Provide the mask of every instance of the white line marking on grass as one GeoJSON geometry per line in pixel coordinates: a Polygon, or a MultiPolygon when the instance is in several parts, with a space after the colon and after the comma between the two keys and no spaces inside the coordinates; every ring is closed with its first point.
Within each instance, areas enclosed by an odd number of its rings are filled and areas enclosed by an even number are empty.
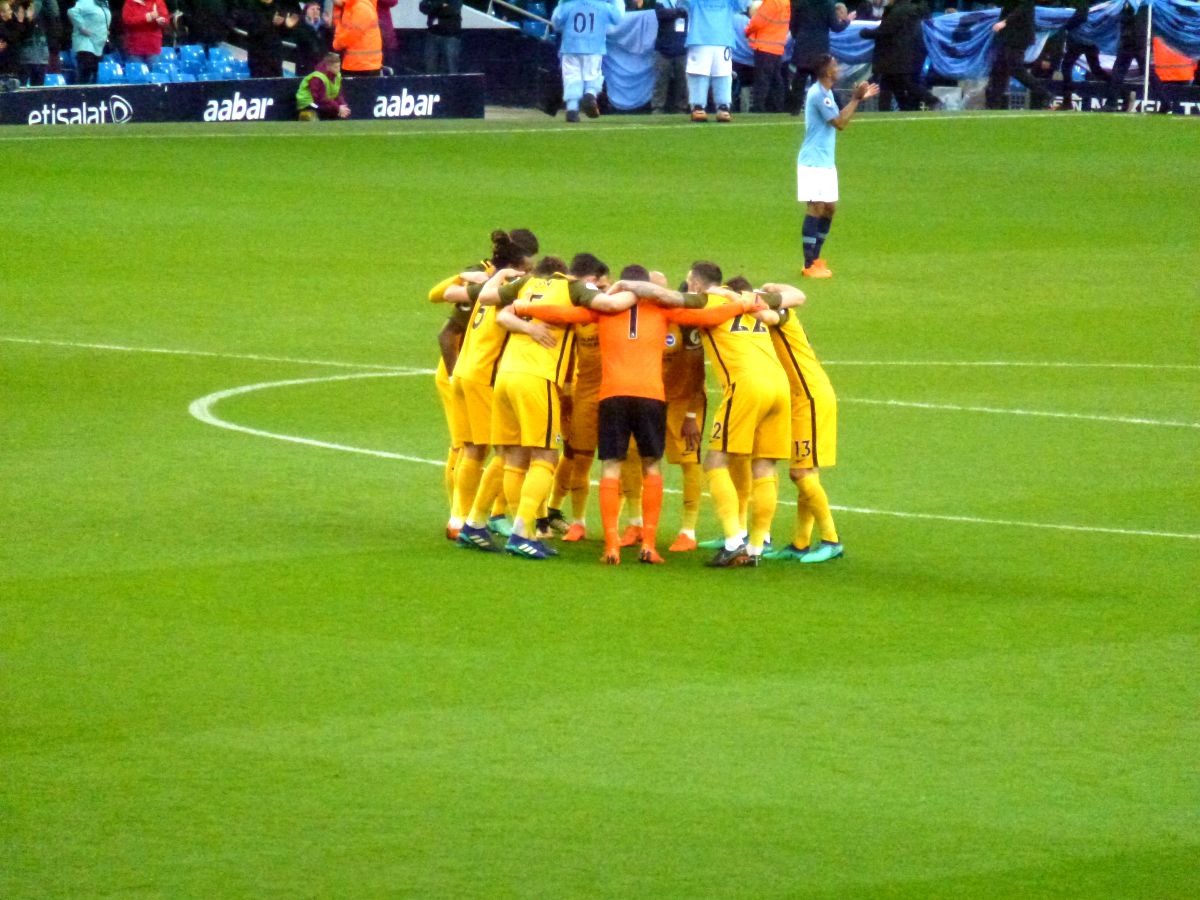
{"type": "MultiPolygon", "coordinates": [[[[373,138],[482,136],[560,133],[565,134],[609,135],[638,131],[683,130],[691,132],[702,130],[689,120],[665,123],[629,124],[614,122],[598,128],[571,127],[561,124],[544,128],[539,120],[524,127],[421,129],[417,127],[400,129],[388,128],[354,130],[332,129],[298,129],[294,131],[256,130],[206,131],[197,130],[191,133],[135,132],[125,129],[85,133],[44,132],[38,134],[0,135],[0,143],[43,141],[151,140],[272,139],[315,139],[361,137],[373,138]]],[[[1020,112],[958,116],[906,116],[895,114],[884,116],[859,116],[857,123],[928,122],[959,122],[1019,120],[1034,118],[1062,118],[1045,112],[1028,111],[1020,112]]],[[[795,131],[801,120],[789,118],[770,121],[738,121],[735,126],[741,128],[786,127],[795,131]]],[[[199,123],[178,123],[192,128],[199,123]]],[[[496,121],[484,119],[478,122],[496,121]]]]}
{"type": "MultiPolygon", "coordinates": [[[[372,378],[396,377],[421,374],[414,371],[372,372],[278,381],[247,385],[216,392],[197,399],[189,405],[189,413],[201,422],[231,431],[303,445],[379,458],[443,467],[446,460],[435,460],[392,452],[351,446],[257,429],[231,422],[216,416],[212,409],[224,399],[275,388],[372,378]]],[[[968,524],[991,525],[1095,534],[1200,540],[1200,534],[1182,533],[1045,523],[966,516],[903,512],[860,507],[833,505],[833,509],[843,512],[910,519],[968,524]]],[[[794,506],[794,502],[781,501],[781,505],[794,506]]],[[[680,493],[672,489],[668,493],[680,493]]]]}
{"type": "Polygon", "coordinates": [[[1008,361],[953,361],[887,360],[825,360],[824,365],[875,367],[881,366],[902,367],[949,367],[968,368],[973,367],[1052,368],[1160,370],[1200,371],[1200,365],[1192,364],[1127,363],[1107,362],[1008,361]]]}
{"type": "Polygon", "coordinates": [[[392,365],[383,365],[367,363],[357,363],[251,354],[239,354],[196,350],[130,346],[102,343],[77,342],[0,336],[0,341],[11,343],[109,351],[226,359],[313,365],[331,367],[362,369],[377,369],[388,373],[419,374],[433,374],[434,370],[392,365]]]}
{"type": "Polygon", "coordinates": [[[981,413],[1105,422],[1127,424],[1200,429],[1200,423],[1169,420],[1161,420],[1144,418],[1015,409],[908,401],[855,398],[839,398],[842,402],[878,406],[981,413]]]}

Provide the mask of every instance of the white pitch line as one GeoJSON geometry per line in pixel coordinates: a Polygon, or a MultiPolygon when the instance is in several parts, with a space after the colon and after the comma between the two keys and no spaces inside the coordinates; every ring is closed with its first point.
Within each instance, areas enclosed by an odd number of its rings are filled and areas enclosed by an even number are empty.
{"type": "Polygon", "coordinates": [[[1170,420],[1161,420],[1145,418],[1030,410],[908,401],[855,398],[839,398],[839,402],[891,407],[964,412],[1091,421],[1112,423],[1200,429],[1200,423],[1170,420]]]}
{"type": "MultiPolygon", "coordinates": [[[[422,129],[418,127],[345,131],[341,129],[299,129],[292,131],[254,130],[234,130],[222,132],[196,131],[191,133],[135,132],[115,128],[101,132],[78,133],[47,130],[36,134],[0,135],[0,143],[10,143],[55,140],[59,141],[138,140],[287,139],[317,139],[359,137],[375,138],[448,137],[536,134],[564,134],[611,135],[639,131],[679,130],[697,132],[696,125],[690,121],[638,124],[613,123],[597,128],[583,128],[560,125],[545,127],[537,119],[525,127],[422,129]]],[[[856,119],[857,123],[932,122],[960,122],[1018,120],[1033,118],[1061,118],[1045,112],[1027,111],[1022,112],[983,114],[963,116],[911,115],[866,116],[856,119]]],[[[738,128],[787,127],[793,131],[799,129],[801,120],[747,121],[743,119],[735,123],[738,128]]],[[[199,123],[176,123],[188,127],[199,123]]]]}
{"type": "Polygon", "coordinates": [[[263,355],[152,347],[140,347],[102,343],[77,342],[0,336],[0,342],[134,353],[273,362],[357,369],[376,369],[388,372],[419,374],[433,374],[433,369],[418,369],[411,367],[365,363],[358,363],[263,355]]]}
{"type": "MultiPolygon", "coordinates": [[[[381,378],[417,374],[413,372],[366,372],[346,375],[287,380],[246,385],[213,393],[197,399],[189,405],[189,413],[203,423],[231,431],[303,445],[379,458],[443,467],[446,460],[434,460],[386,451],[351,446],[247,427],[218,417],[212,410],[221,400],[268,389],[367,378],[381,378]]],[[[910,519],[984,525],[993,525],[1096,534],[1200,540],[1200,534],[1124,529],[937,514],[902,512],[860,507],[833,505],[833,509],[843,512],[910,519]]],[[[795,505],[786,500],[780,505],[795,505]]]]}

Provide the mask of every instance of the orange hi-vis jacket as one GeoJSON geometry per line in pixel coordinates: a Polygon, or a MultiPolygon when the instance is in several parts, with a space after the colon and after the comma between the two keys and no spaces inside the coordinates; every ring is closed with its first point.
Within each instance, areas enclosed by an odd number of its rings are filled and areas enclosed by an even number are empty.
{"type": "Polygon", "coordinates": [[[1175,50],[1158,36],[1153,38],[1153,63],[1156,74],[1161,81],[1175,83],[1187,83],[1192,81],[1195,76],[1197,65],[1197,61],[1175,50]]]}
{"type": "Polygon", "coordinates": [[[342,54],[342,70],[349,73],[379,70],[383,65],[382,40],[375,0],[346,0],[345,4],[335,8],[335,28],[332,49],[342,54]],[[340,8],[340,17],[336,14],[340,8]]]}
{"type": "Polygon", "coordinates": [[[788,38],[791,7],[789,0],[764,0],[746,27],[746,34],[752,49],[773,55],[783,56],[788,38]]]}

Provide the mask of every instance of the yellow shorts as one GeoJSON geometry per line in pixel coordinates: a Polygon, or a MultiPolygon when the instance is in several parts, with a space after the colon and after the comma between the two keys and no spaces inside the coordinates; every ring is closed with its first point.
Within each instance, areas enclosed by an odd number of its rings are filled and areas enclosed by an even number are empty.
{"type": "Polygon", "coordinates": [[[688,412],[695,412],[701,437],[705,426],[706,412],[706,398],[699,396],[691,400],[668,401],[667,410],[665,456],[668,463],[678,465],[687,462],[701,462],[701,440],[697,440],[694,450],[686,451],[682,433],[683,422],[688,412]]]}
{"type": "Polygon", "coordinates": [[[576,394],[573,399],[572,410],[569,422],[564,423],[564,433],[567,443],[573,451],[579,451],[586,455],[590,452],[594,452],[598,443],[598,408],[599,402],[598,393],[589,392],[583,395],[576,394]]]}
{"type": "Polygon", "coordinates": [[[530,374],[505,372],[497,377],[492,408],[491,431],[491,443],[496,446],[516,446],[546,449],[555,448],[561,441],[560,399],[557,386],[551,380],[530,374]]]}
{"type": "Polygon", "coordinates": [[[810,383],[807,387],[813,399],[803,394],[793,394],[791,400],[792,453],[790,463],[790,468],[828,468],[836,465],[837,436],[837,405],[836,396],[830,383],[826,379],[823,383],[810,383]]]}
{"type": "Polygon", "coordinates": [[[493,389],[490,385],[454,377],[452,383],[457,412],[465,426],[466,442],[487,447],[490,443],[491,422],[493,399],[493,389]]]}
{"type": "Polygon", "coordinates": [[[734,382],[725,392],[715,416],[709,443],[709,449],[736,455],[748,455],[753,458],[786,459],[790,453],[791,424],[790,393],[786,379],[781,371],[779,380],[734,382]]]}
{"type": "Polygon", "coordinates": [[[465,406],[456,399],[453,385],[443,366],[439,365],[435,378],[435,384],[442,404],[450,435],[450,447],[459,448],[469,441],[470,435],[465,406]]]}

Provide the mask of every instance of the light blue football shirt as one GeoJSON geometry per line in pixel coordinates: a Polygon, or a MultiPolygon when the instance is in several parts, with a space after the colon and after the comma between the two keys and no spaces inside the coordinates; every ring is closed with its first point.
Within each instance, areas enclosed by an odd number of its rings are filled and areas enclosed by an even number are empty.
{"type": "Polygon", "coordinates": [[[624,14],[623,0],[565,0],[556,7],[551,19],[553,27],[562,36],[560,54],[603,55],[606,51],[607,28],[619,23],[624,14]]]}
{"type": "Polygon", "coordinates": [[[814,82],[807,91],[805,103],[805,135],[798,156],[798,164],[813,167],[835,168],[835,145],[837,130],[830,122],[839,115],[840,111],[831,89],[827,89],[818,82],[814,82]]]}
{"type": "Polygon", "coordinates": [[[736,40],[734,29],[734,13],[746,11],[749,0],[689,0],[676,5],[688,8],[688,29],[685,46],[704,46],[733,47],[736,40]]]}

